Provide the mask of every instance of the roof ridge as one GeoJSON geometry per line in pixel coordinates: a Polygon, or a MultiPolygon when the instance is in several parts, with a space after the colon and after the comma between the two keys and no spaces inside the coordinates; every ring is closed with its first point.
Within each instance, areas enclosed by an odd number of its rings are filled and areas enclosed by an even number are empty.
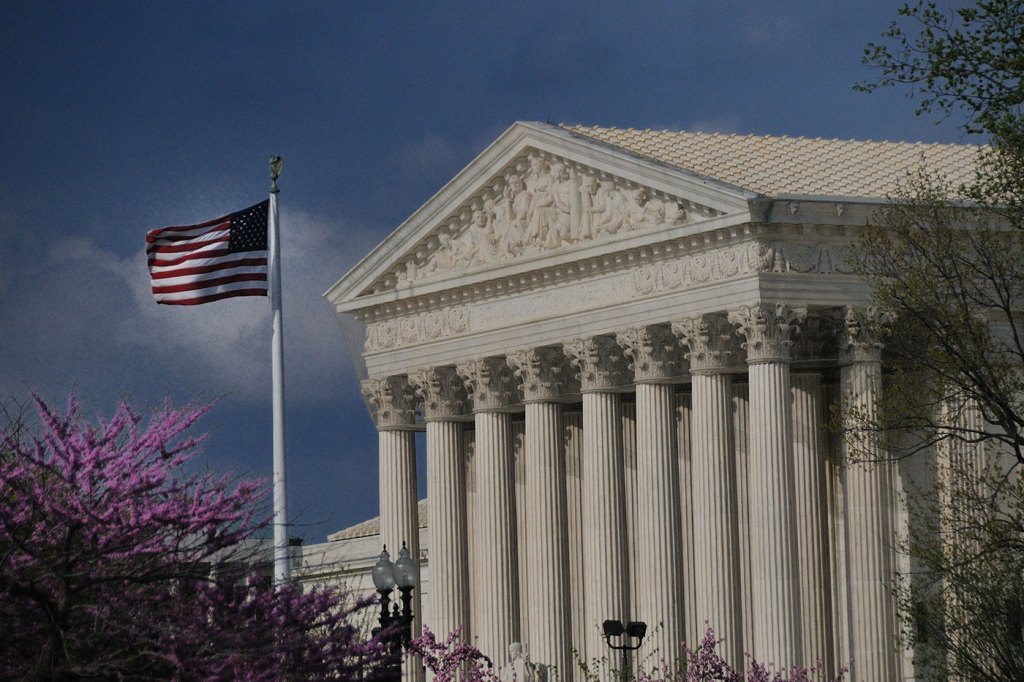
{"type": "Polygon", "coordinates": [[[684,129],[675,130],[667,129],[656,130],[650,129],[623,128],[616,126],[607,126],[559,123],[558,127],[571,132],[600,131],[630,133],[649,133],[658,134],[704,136],[709,137],[720,136],[724,138],[747,139],[763,139],[815,141],[838,143],[850,143],[911,146],[920,145],[936,147],[973,148],[981,149],[987,145],[969,143],[941,142],[919,140],[913,141],[905,140],[845,138],[833,137],[811,137],[780,134],[740,133],[725,133],[717,131],[688,130],[684,129]]]}

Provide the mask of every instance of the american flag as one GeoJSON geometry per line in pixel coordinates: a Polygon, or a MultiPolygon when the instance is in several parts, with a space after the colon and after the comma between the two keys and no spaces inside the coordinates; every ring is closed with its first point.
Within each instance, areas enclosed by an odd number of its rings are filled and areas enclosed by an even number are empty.
{"type": "Polygon", "coordinates": [[[254,206],[198,225],[165,227],[149,231],[146,236],[148,265],[151,277],[153,295],[157,303],[172,305],[194,305],[237,296],[267,296],[268,200],[254,206]]]}

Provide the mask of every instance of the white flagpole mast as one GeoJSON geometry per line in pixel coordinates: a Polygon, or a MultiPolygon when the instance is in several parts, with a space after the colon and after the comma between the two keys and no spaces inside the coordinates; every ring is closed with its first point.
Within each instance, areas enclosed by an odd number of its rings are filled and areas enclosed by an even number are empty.
{"type": "Polygon", "coordinates": [[[269,161],[271,181],[268,219],[269,243],[269,278],[272,313],[272,381],[273,403],[273,499],[274,561],[274,583],[279,584],[288,580],[290,575],[286,477],[284,405],[283,342],[283,328],[281,290],[280,242],[277,197],[279,190],[277,182],[283,163],[281,156],[272,156],[269,161]]]}

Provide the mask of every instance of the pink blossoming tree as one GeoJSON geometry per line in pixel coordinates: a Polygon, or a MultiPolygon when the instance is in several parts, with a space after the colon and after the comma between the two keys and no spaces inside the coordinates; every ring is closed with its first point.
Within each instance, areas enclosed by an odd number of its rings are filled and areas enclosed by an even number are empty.
{"type": "Polygon", "coordinates": [[[293,583],[275,588],[237,574],[216,572],[217,563],[247,561],[240,548],[268,523],[257,515],[265,484],[206,473],[188,473],[184,466],[196,456],[205,437],[188,434],[210,406],[161,407],[147,419],[122,402],[111,418],[88,424],[73,397],[62,415],[35,396],[40,426],[32,432],[9,423],[0,439],[0,679],[352,679],[361,668],[369,679],[389,662],[389,653],[375,640],[365,641],[352,616],[364,605],[349,603],[342,593],[322,588],[304,593],[293,583]]]}

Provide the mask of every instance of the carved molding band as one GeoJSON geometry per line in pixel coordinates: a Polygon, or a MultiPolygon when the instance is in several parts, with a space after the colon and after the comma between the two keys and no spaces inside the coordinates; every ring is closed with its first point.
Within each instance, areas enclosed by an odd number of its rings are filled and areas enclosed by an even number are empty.
{"type": "Polygon", "coordinates": [[[694,254],[686,254],[674,259],[643,265],[633,272],[633,287],[638,296],[677,290],[737,276],[766,272],[783,273],[848,274],[852,272],[846,262],[850,247],[839,244],[807,243],[777,241],[768,243],[752,241],[694,254]]]}
{"type": "Polygon", "coordinates": [[[458,307],[426,312],[411,316],[367,324],[367,335],[364,346],[365,352],[377,352],[452,336],[468,332],[470,328],[470,315],[467,307],[458,307]]]}

